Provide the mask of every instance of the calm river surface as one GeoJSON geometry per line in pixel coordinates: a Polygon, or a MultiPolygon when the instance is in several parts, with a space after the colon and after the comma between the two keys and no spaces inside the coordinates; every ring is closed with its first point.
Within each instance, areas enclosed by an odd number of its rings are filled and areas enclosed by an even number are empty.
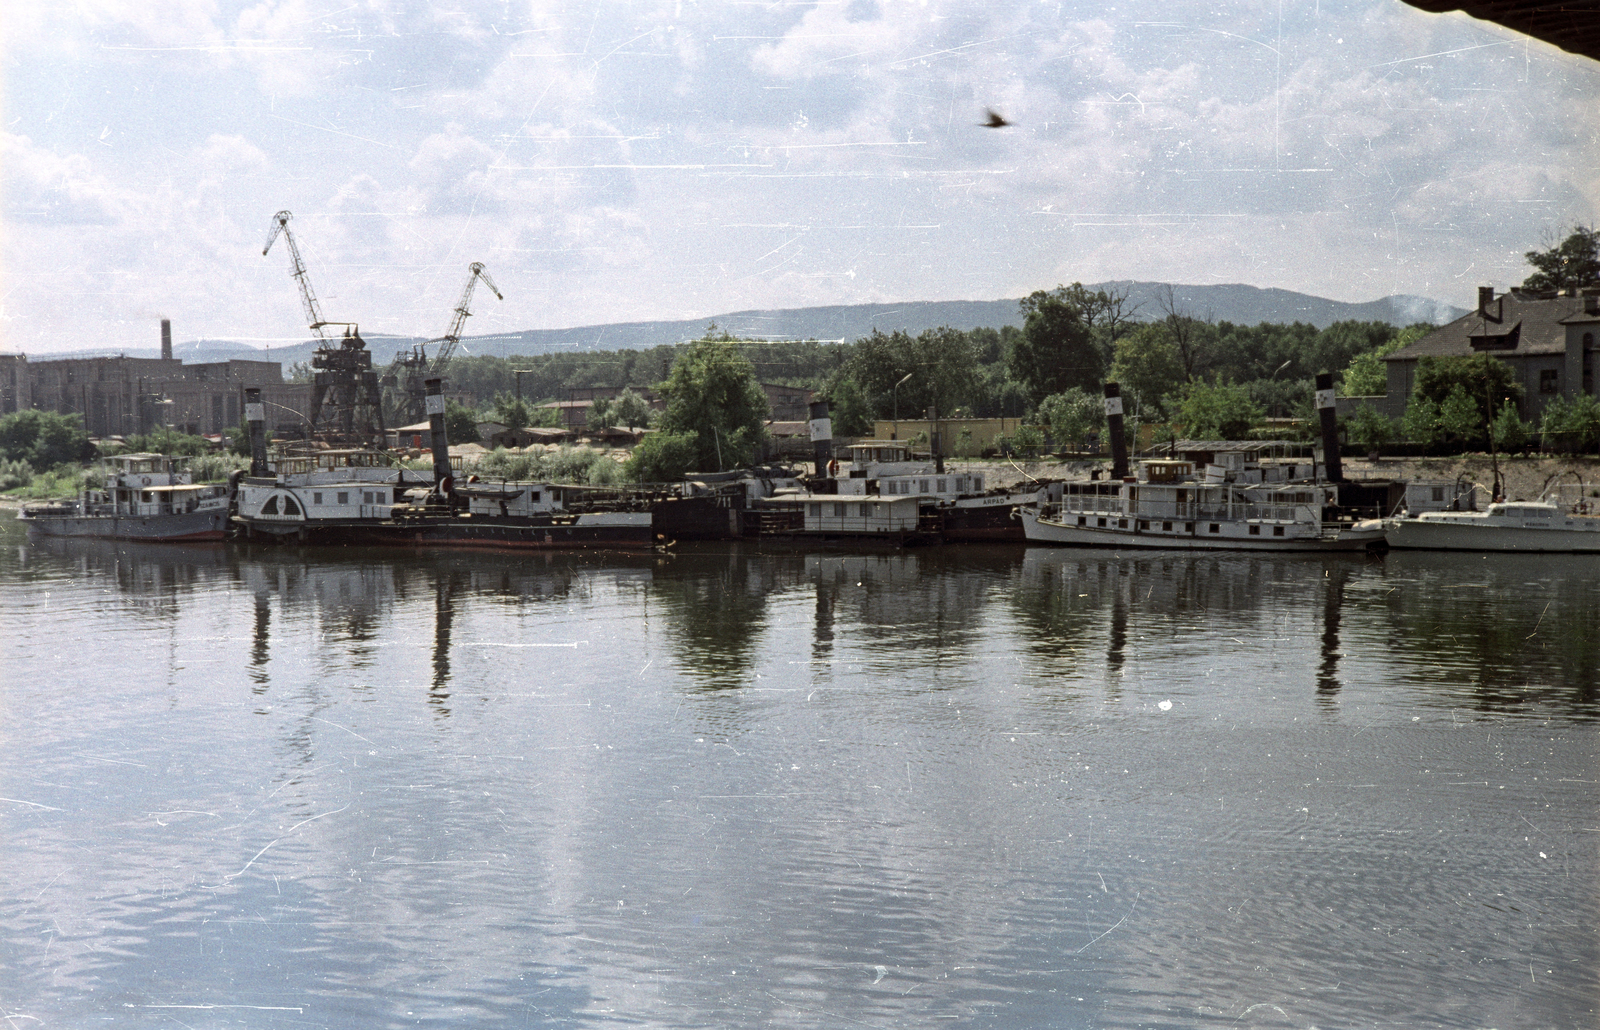
{"type": "Polygon", "coordinates": [[[0,1010],[8,1027],[1595,1027],[1600,1006],[1600,558],[1391,554],[1384,558],[1156,555],[975,546],[853,556],[710,546],[666,556],[500,556],[198,548],[29,541],[7,520],[0,543],[0,1010]]]}

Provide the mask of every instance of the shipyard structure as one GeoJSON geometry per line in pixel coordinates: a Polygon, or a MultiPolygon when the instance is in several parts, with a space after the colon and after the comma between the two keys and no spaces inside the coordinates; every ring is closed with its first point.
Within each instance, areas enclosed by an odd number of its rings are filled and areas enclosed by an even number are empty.
{"type": "Polygon", "coordinates": [[[260,388],[269,426],[281,436],[305,436],[312,386],[284,382],[280,363],[273,361],[233,360],[187,364],[173,357],[170,321],[162,320],[160,358],[114,356],[30,360],[22,354],[0,354],[0,415],[31,408],[63,414],[79,414],[90,437],[101,438],[149,433],[164,427],[198,436],[232,433],[242,422],[244,389],[260,388]]]}

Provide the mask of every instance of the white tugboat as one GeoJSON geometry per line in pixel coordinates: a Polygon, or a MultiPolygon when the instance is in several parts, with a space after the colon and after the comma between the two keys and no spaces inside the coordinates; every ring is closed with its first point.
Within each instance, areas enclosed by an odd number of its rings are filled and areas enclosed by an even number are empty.
{"type": "Polygon", "coordinates": [[[24,507],[19,516],[34,534],[45,536],[160,541],[221,541],[227,532],[230,500],[228,485],[194,483],[191,474],[178,468],[180,460],[158,454],[144,453],[111,457],[112,472],[105,478],[103,489],[87,491],[83,497],[74,501],[24,507]]]}
{"type": "Polygon", "coordinates": [[[233,534],[248,539],[324,543],[349,543],[361,528],[387,520],[394,506],[403,502],[407,491],[434,486],[434,474],[402,468],[387,454],[366,450],[326,450],[269,462],[266,453],[264,409],[257,390],[246,389],[246,418],[251,434],[252,466],[237,482],[231,524],[233,534]]]}

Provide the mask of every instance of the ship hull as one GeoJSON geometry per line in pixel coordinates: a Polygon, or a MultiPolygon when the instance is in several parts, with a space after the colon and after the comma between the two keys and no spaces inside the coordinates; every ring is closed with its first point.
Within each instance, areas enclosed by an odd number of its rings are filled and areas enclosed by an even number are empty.
{"type": "Polygon", "coordinates": [[[587,514],[544,520],[433,518],[401,519],[375,526],[361,527],[360,542],[368,545],[515,551],[584,549],[649,550],[654,543],[650,513],[620,512],[587,514]]]}
{"type": "Polygon", "coordinates": [[[21,519],[28,527],[30,532],[39,536],[161,542],[195,542],[218,541],[224,539],[228,526],[228,514],[225,509],[217,508],[177,514],[141,516],[129,515],[30,516],[21,519]]]}
{"type": "MultiPolygon", "coordinates": [[[[1250,536],[1247,525],[1238,526],[1243,535],[1204,535],[1172,532],[1136,532],[1129,530],[1074,525],[1039,517],[1035,511],[1024,507],[1019,513],[1027,541],[1032,544],[1042,544],[1132,549],[1202,551],[1230,550],[1237,551],[1362,551],[1384,547],[1385,536],[1381,526],[1360,524],[1300,537],[1288,536],[1278,537],[1268,535],[1250,536]]],[[[1270,535],[1272,526],[1259,527],[1270,535]]]]}

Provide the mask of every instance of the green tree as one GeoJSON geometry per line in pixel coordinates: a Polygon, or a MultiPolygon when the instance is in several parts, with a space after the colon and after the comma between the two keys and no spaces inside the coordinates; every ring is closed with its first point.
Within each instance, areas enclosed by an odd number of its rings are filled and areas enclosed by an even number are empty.
{"type": "Polygon", "coordinates": [[[1103,398],[1076,387],[1062,393],[1053,395],[1040,402],[1035,416],[1040,426],[1048,431],[1058,445],[1078,445],[1089,435],[1097,434],[1105,422],[1103,398]]]}
{"type": "Polygon", "coordinates": [[[648,428],[652,421],[654,413],[646,400],[629,388],[624,388],[613,401],[611,407],[611,418],[614,424],[631,429],[648,428]]]}
{"type": "Polygon", "coordinates": [[[1252,399],[1245,387],[1229,383],[1195,380],[1185,384],[1178,397],[1174,419],[1181,425],[1185,434],[1192,439],[1238,440],[1247,438],[1249,432],[1266,417],[1261,409],[1252,399]]]}
{"type": "Polygon", "coordinates": [[[453,400],[447,399],[444,413],[447,444],[480,443],[478,428],[479,416],[471,409],[453,400]]]}
{"type": "Polygon", "coordinates": [[[626,469],[627,476],[635,481],[658,483],[679,480],[688,472],[698,467],[698,438],[694,433],[658,431],[646,435],[634,449],[626,469]]]}
{"type": "Polygon", "coordinates": [[[61,464],[89,461],[94,451],[78,413],[61,414],[33,409],[23,409],[0,418],[0,459],[12,461],[27,461],[33,470],[44,470],[61,464]]]}
{"type": "Polygon", "coordinates": [[[1148,408],[1150,414],[1166,418],[1166,399],[1179,391],[1186,378],[1178,352],[1164,326],[1158,323],[1146,323],[1135,328],[1117,342],[1109,376],[1148,408]]]}
{"type": "MultiPolygon", "coordinates": [[[[155,453],[173,456],[195,457],[208,453],[211,447],[203,437],[180,432],[163,426],[147,434],[136,434],[126,438],[125,443],[128,450],[135,453],[155,453]]],[[[246,438],[246,454],[248,454],[248,438],[246,438]]]]}
{"type": "Polygon", "coordinates": [[[1440,406],[1438,402],[1429,397],[1413,393],[1407,404],[1402,421],[1402,429],[1407,440],[1426,448],[1431,448],[1443,439],[1443,429],[1440,419],[1440,406]]]}
{"type": "Polygon", "coordinates": [[[1515,407],[1508,404],[1501,408],[1491,427],[1493,445],[1497,450],[1516,451],[1525,449],[1530,437],[1528,424],[1519,415],[1515,407]]]}
{"type": "Polygon", "coordinates": [[[762,437],[770,406],[756,378],[753,365],[731,340],[715,338],[698,340],[680,352],[666,381],[657,387],[668,403],[657,424],[664,433],[690,434],[695,440],[695,465],[698,470],[720,470],[748,463],[762,437]]]}
{"type": "MultiPolygon", "coordinates": [[[[1493,420],[1502,406],[1516,403],[1523,393],[1515,371],[1508,363],[1485,355],[1481,356],[1425,356],[1418,359],[1412,399],[1422,395],[1440,406],[1440,418],[1447,417],[1443,406],[1458,388],[1477,408],[1475,435],[1465,437],[1441,423],[1441,429],[1461,440],[1486,441],[1485,429],[1493,420]]],[[[1465,425],[1465,416],[1462,412],[1450,423],[1465,425]]]]}
{"type": "Polygon", "coordinates": [[[1487,426],[1483,420],[1483,411],[1480,405],[1467,395],[1465,388],[1457,383],[1439,406],[1439,423],[1447,440],[1466,446],[1486,441],[1487,426]]]}
{"type": "Polygon", "coordinates": [[[1525,259],[1537,270],[1523,282],[1524,288],[1535,290],[1566,290],[1600,286],[1600,230],[1575,224],[1564,239],[1558,242],[1547,240],[1550,245],[1544,250],[1526,252],[1525,259]]]}
{"type": "Polygon", "coordinates": [[[1011,376],[1026,387],[1035,403],[1074,386],[1091,390],[1100,386],[1104,369],[1102,353],[1095,343],[1085,313],[1074,301],[1074,291],[1059,285],[1054,291],[1037,291],[1020,301],[1024,322],[1023,330],[1011,349],[1008,364],[1011,376]]]}
{"type": "Polygon", "coordinates": [[[1566,453],[1588,453],[1600,450],[1600,398],[1584,394],[1571,399],[1559,395],[1551,399],[1542,412],[1539,429],[1545,449],[1566,453]]]}
{"type": "Polygon", "coordinates": [[[1386,357],[1433,331],[1434,326],[1418,324],[1399,331],[1388,341],[1351,359],[1342,374],[1338,385],[1340,396],[1379,396],[1387,394],[1387,366],[1386,357]]]}
{"type": "Polygon", "coordinates": [[[966,333],[947,327],[942,327],[911,336],[901,330],[888,335],[877,330],[857,341],[839,373],[855,380],[862,388],[880,417],[893,417],[897,408],[900,418],[921,418],[926,410],[935,406],[946,416],[959,407],[968,405],[980,376],[974,345],[966,333]]]}
{"type": "Polygon", "coordinates": [[[827,392],[827,398],[830,408],[830,418],[834,434],[841,437],[869,437],[874,429],[871,407],[865,392],[854,379],[843,374],[831,384],[827,392]]]}
{"type": "Polygon", "coordinates": [[[1398,433],[1398,427],[1394,421],[1369,404],[1364,404],[1357,408],[1347,422],[1347,429],[1350,440],[1359,445],[1375,448],[1381,447],[1393,442],[1398,433]]]}
{"type": "Polygon", "coordinates": [[[533,409],[521,398],[502,392],[497,395],[491,412],[494,420],[505,425],[511,430],[521,430],[531,425],[535,419],[533,409]]]}
{"type": "Polygon", "coordinates": [[[597,398],[591,404],[588,410],[586,421],[586,428],[591,432],[597,432],[605,429],[613,424],[613,398],[597,398]]]}

